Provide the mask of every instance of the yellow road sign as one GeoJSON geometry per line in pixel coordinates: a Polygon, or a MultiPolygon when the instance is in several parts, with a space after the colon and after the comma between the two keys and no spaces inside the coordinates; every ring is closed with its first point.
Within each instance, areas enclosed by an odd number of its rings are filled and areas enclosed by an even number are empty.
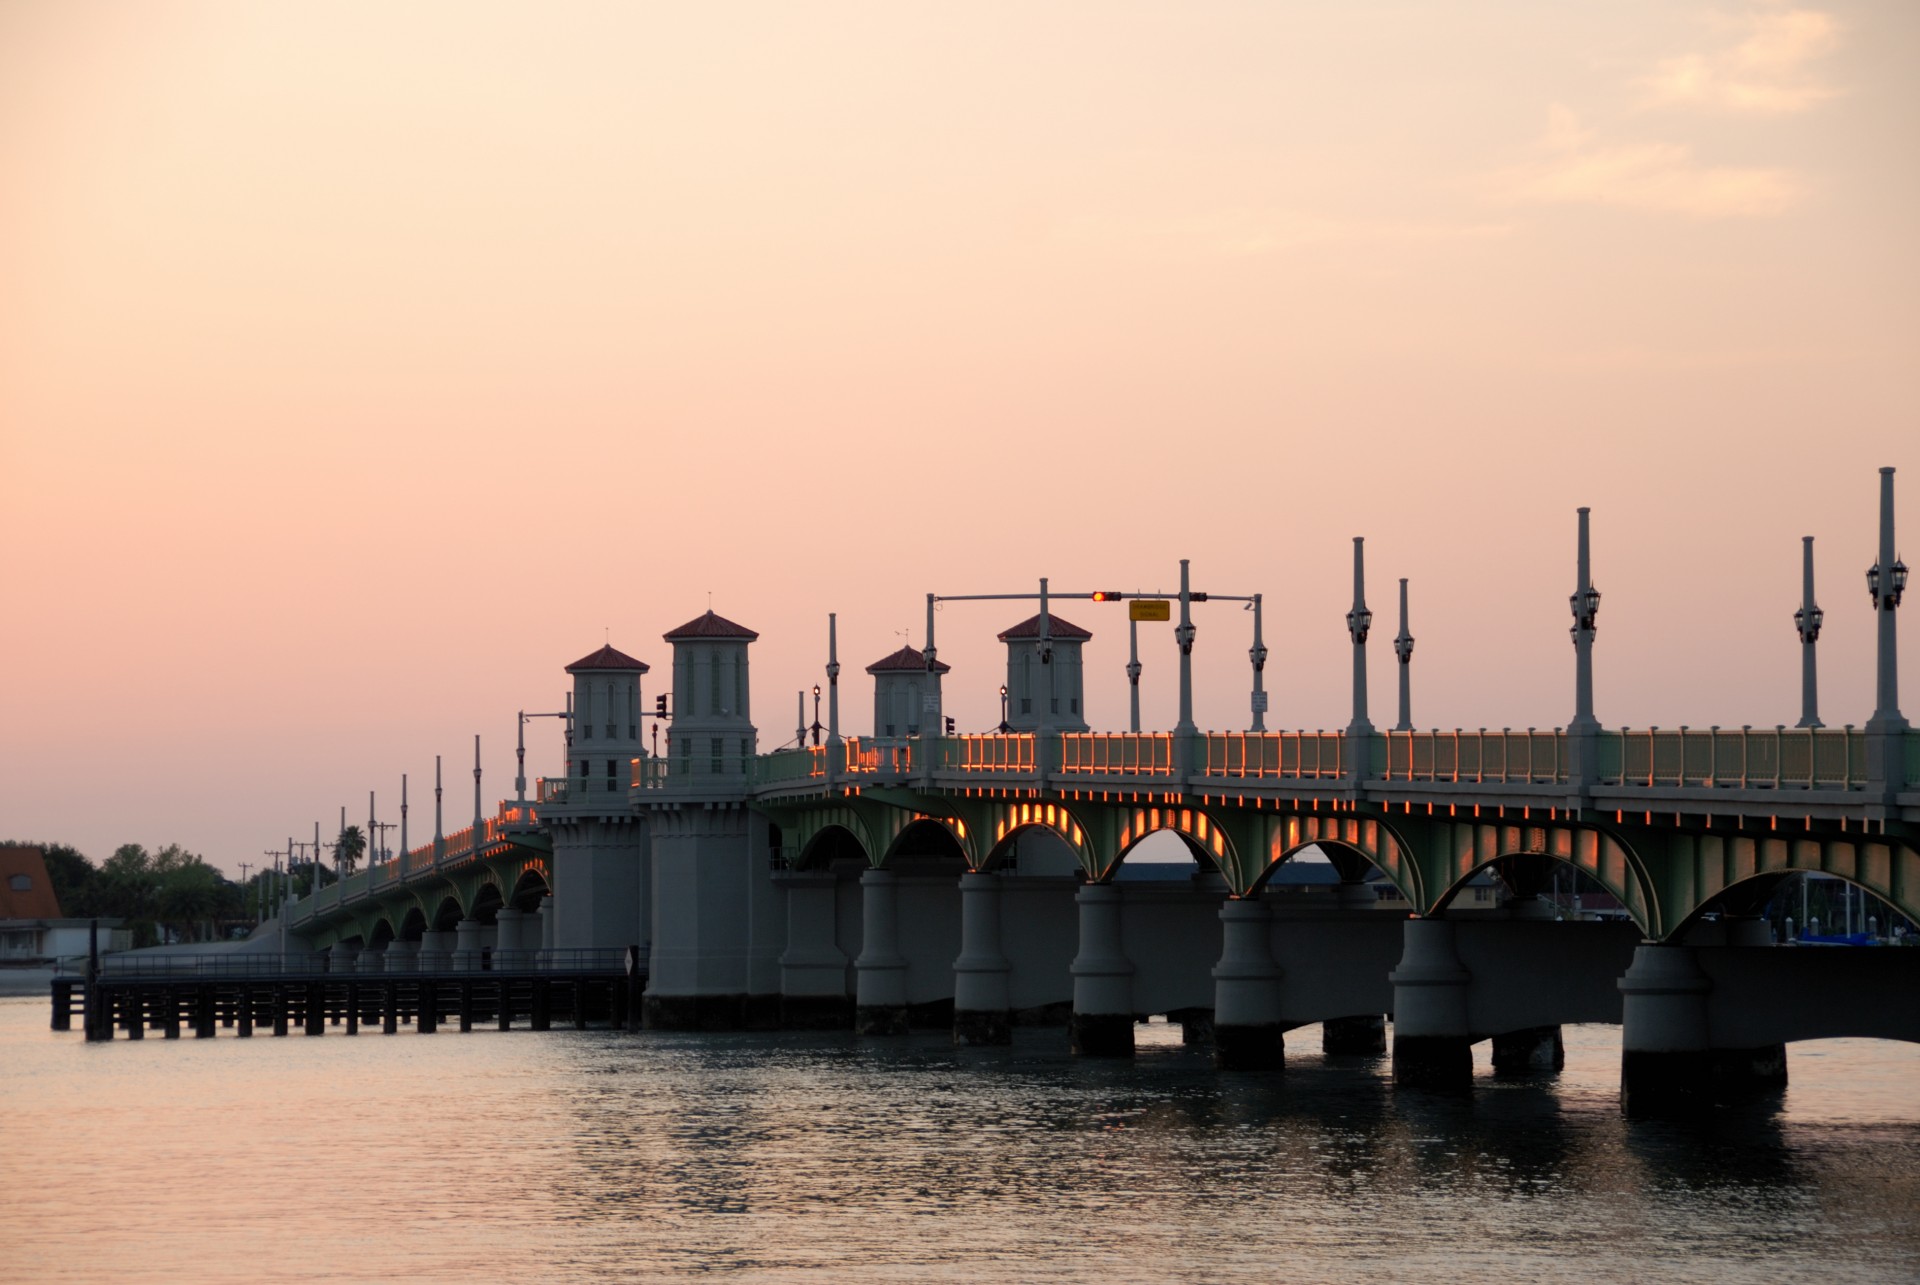
{"type": "Polygon", "coordinates": [[[1169,621],[1171,617],[1169,599],[1134,599],[1129,602],[1129,617],[1131,621],[1169,621]]]}

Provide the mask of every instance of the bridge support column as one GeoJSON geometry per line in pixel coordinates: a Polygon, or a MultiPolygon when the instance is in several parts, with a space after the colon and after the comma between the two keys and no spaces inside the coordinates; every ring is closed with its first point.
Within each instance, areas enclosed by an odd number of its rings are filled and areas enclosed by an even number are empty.
{"type": "Polygon", "coordinates": [[[1618,984],[1624,998],[1621,1108],[1630,1115],[1660,1115],[1691,1111],[1710,1102],[1784,1087],[1787,1079],[1784,1043],[1748,1048],[1716,1048],[1710,1043],[1709,995],[1714,985],[1701,968],[1693,948],[1674,945],[1643,945],[1636,950],[1633,963],[1618,984]]]}
{"type": "Polygon", "coordinates": [[[452,954],[456,938],[455,932],[448,930],[427,930],[422,933],[417,958],[419,972],[434,973],[446,971],[450,967],[452,954]]]}
{"type": "Polygon", "coordinates": [[[1390,979],[1394,989],[1393,1075],[1396,1084],[1412,1087],[1453,1088],[1470,1087],[1472,1078],[1471,1040],[1468,1009],[1468,988],[1472,978],[1455,954],[1454,924],[1444,919],[1410,919],[1403,923],[1403,954],[1390,979]]]}
{"type": "Polygon", "coordinates": [[[485,924],[475,920],[463,919],[457,922],[454,932],[455,938],[451,961],[452,971],[477,971],[481,965],[481,953],[485,924]]]}
{"type": "Polygon", "coordinates": [[[364,947],[358,954],[356,962],[356,971],[363,973],[382,971],[385,961],[385,949],[377,950],[370,947],[364,947]]]}
{"type": "Polygon", "coordinates": [[[1505,1076],[1518,1076],[1563,1070],[1565,1062],[1564,1048],[1560,1025],[1551,1025],[1508,1032],[1492,1037],[1492,1061],[1495,1074],[1505,1076]]]}
{"type": "Polygon", "coordinates": [[[776,873],[773,880],[786,891],[786,948],[779,960],[780,976],[779,1023],[784,1028],[809,1030],[845,1030],[851,1022],[846,979],[847,957],[836,944],[837,878],[824,871],[776,873]]]}
{"type": "Polygon", "coordinates": [[[893,872],[869,868],[861,877],[863,912],[862,949],[856,961],[856,1029],[862,1035],[904,1035],[908,1029],[907,961],[898,951],[897,918],[897,888],[893,872]]]}
{"type": "Polygon", "coordinates": [[[1322,1024],[1322,1052],[1328,1055],[1378,1056],[1387,1052],[1384,1014],[1363,1014],[1327,1019],[1322,1024]]]}
{"type": "Polygon", "coordinates": [[[520,970],[527,966],[523,939],[527,917],[526,913],[510,907],[502,907],[496,913],[493,967],[497,970],[520,970]]]}
{"type": "Polygon", "coordinates": [[[356,970],[360,948],[348,942],[337,942],[328,950],[327,969],[328,973],[349,973],[356,970]]]}
{"type": "Polygon", "coordinates": [[[1122,948],[1120,890],[1109,884],[1085,884],[1076,893],[1079,934],[1078,952],[1072,963],[1073,1009],[1069,1022],[1070,1046],[1075,1055],[1130,1058],[1134,1052],[1134,1016],[1132,1004],[1133,966],[1122,948]]]}
{"type": "Polygon", "coordinates": [[[1002,951],[999,874],[968,870],[959,879],[961,906],[961,952],[954,962],[954,1044],[972,1046],[1005,1045],[1011,1043],[1012,1011],[1010,985],[1011,964],[1002,951]]]}
{"type": "Polygon", "coordinates": [[[555,931],[555,919],[553,909],[553,898],[550,894],[543,897],[534,913],[538,923],[538,930],[535,939],[537,944],[534,948],[546,953],[554,949],[555,931]]]}
{"type": "Polygon", "coordinates": [[[1213,1025],[1215,1067],[1225,1070],[1279,1070],[1284,1066],[1281,972],[1271,952],[1272,913],[1269,904],[1259,899],[1228,899],[1219,907],[1223,941],[1221,958],[1212,971],[1215,999],[1213,1025]]]}
{"type": "Polygon", "coordinates": [[[396,939],[389,942],[384,953],[384,971],[388,973],[414,972],[418,963],[417,957],[421,950],[421,943],[396,939]]]}

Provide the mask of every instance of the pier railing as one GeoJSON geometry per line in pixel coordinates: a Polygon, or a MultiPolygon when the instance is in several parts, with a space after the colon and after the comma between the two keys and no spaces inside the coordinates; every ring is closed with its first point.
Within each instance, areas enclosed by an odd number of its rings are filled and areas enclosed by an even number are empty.
{"type": "MultiPolygon", "coordinates": [[[[100,976],[109,980],[264,978],[327,975],[375,978],[386,976],[455,975],[483,972],[603,973],[625,969],[622,948],[518,950],[474,952],[472,967],[458,968],[448,964],[422,970],[412,958],[404,969],[359,968],[359,954],[351,962],[331,960],[326,951],[289,953],[237,952],[180,953],[161,956],[107,955],[100,958],[100,976]]],[[[62,976],[84,976],[85,958],[61,962],[55,973],[62,976]]]]}

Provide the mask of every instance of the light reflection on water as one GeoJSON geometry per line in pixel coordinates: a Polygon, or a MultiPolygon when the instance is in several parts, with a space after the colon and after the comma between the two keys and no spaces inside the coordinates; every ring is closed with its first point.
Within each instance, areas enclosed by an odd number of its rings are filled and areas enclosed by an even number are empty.
{"type": "Polygon", "coordinates": [[[1791,1050],[1792,1086],[1776,1109],[1714,1111],[1686,1123],[1625,1122],[1617,1111],[1618,1028],[1567,1028],[1568,1071],[1544,1082],[1480,1082],[1469,1098],[1393,1091],[1384,1060],[1321,1058],[1316,1028],[1292,1034],[1284,1076],[1221,1075],[1178,1043],[1178,1028],[1150,1026],[1131,1065],[1070,1060],[1063,1031],[1022,1031],[1011,1050],[953,1050],[942,1037],[698,1036],[569,1031],[195,1041],[86,1044],[47,1031],[45,999],[0,999],[4,1259],[9,1280],[602,1280],[732,1271],[774,1278],[1028,1280],[1044,1275],[1133,1280],[1312,1279],[1467,1280],[1911,1279],[1920,1262],[1920,1048],[1834,1040],[1791,1050]]]}

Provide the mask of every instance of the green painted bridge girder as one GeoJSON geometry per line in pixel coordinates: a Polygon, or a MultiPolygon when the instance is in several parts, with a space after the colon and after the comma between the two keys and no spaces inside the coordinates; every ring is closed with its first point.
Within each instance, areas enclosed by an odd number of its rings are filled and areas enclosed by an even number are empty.
{"type": "Polygon", "coordinates": [[[1233,897],[1255,896],[1281,863],[1316,845],[1354,878],[1356,858],[1378,869],[1421,916],[1440,915],[1473,876],[1489,866],[1529,855],[1571,867],[1607,890],[1651,940],[1666,940],[1686,930],[1702,913],[1791,873],[1821,873],[1850,880],[1910,917],[1920,920],[1920,847],[1902,825],[1876,833],[1813,817],[1787,827],[1772,818],[1763,830],[1734,817],[1673,826],[1634,816],[1535,808],[1486,808],[1476,817],[1335,801],[1246,803],[1166,794],[1119,802],[1038,791],[1005,791],[1004,798],[887,787],[761,807],[782,828],[783,846],[797,867],[814,861],[825,835],[843,831],[876,869],[903,851],[958,848],[970,869],[992,869],[1021,831],[1047,830],[1071,850],[1089,882],[1109,881],[1141,839],[1163,831],[1178,835],[1198,861],[1219,871],[1233,897]]]}
{"type": "Polygon", "coordinates": [[[394,936],[402,936],[407,918],[416,909],[431,930],[449,902],[455,907],[459,918],[470,918],[479,908],[486,889],[494,888],[502,902],[510,904],[523,879],[532,874],[551,889],[551,840],[544,834],[525,832],[475,857],[418,871],[365,892],[364,884],[356,897],[354,884],[368,878],[367,871],[344,882],[345,900],[330,906],[332,888],[323,889],[313,919],[294,922],[291,927],[317,949],[357,939],[364,944],[373,941],[384,921],[394,936]]]}

